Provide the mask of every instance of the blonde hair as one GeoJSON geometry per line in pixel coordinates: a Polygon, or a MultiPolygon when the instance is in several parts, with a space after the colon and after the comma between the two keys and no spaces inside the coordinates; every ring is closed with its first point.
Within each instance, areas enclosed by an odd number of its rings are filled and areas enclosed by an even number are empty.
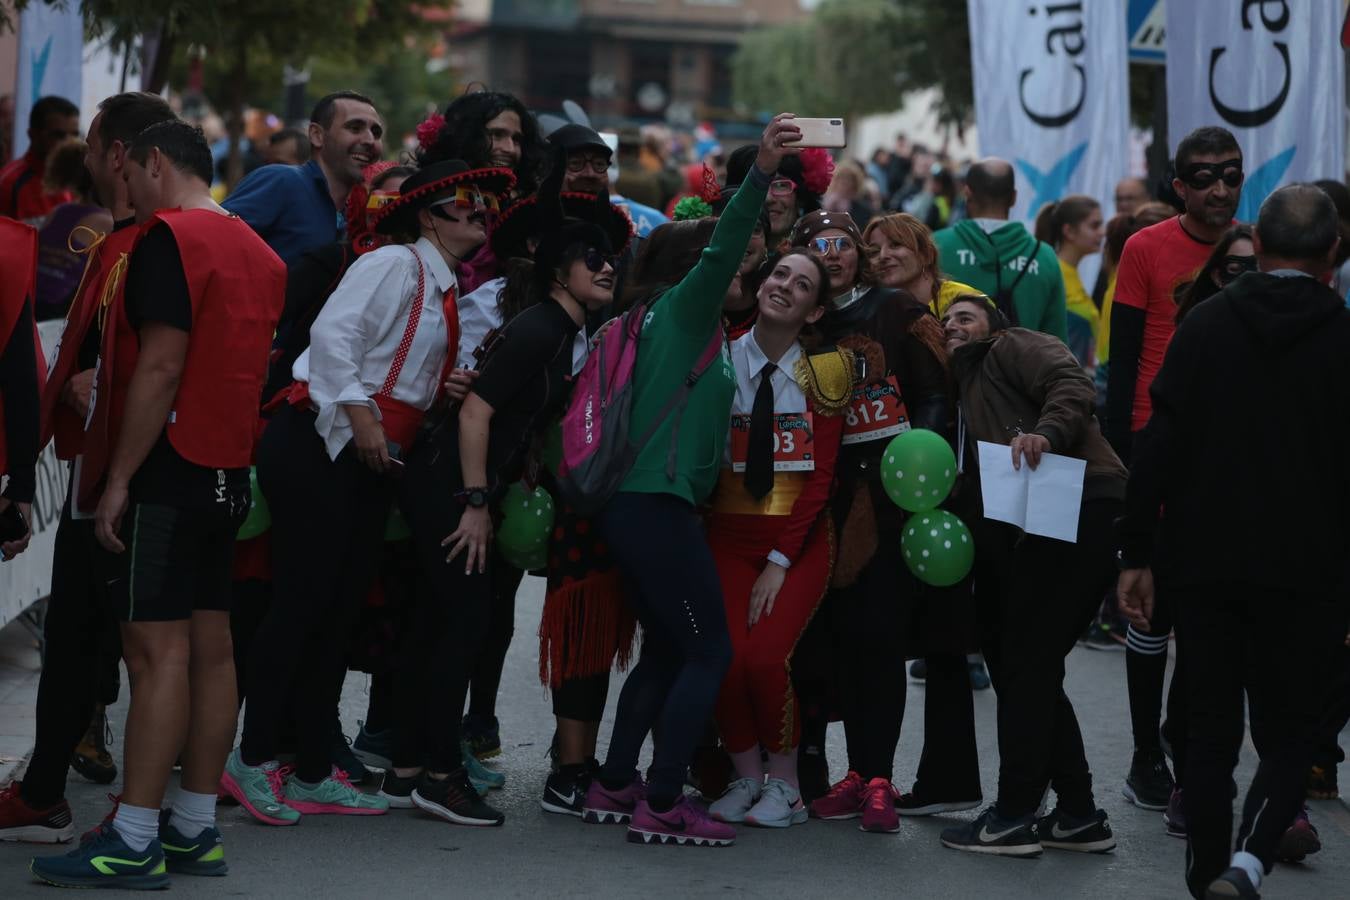
{"type": "Polygon", "coordinates": [[[872,235],[878,231],[892,243],[908,248],[921,262],[922,270],[931,276],[933,284],[933,297],[920,299],[928,302],[936,299],[938,289],[943,279],[940,268],[938,251],[929,228],[913,215],[901,212],[875,217],[865,227],[863,234],[869,256],[876,254],[872,244],[872,235]]]}

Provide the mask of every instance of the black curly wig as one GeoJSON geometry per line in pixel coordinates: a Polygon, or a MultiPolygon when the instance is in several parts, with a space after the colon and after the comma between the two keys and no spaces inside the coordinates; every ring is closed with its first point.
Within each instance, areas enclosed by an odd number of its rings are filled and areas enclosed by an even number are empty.
{"type": "Polygon", "coordinates": [[[547,167],[547,149],[534,116],[520,100],[511,94],[492,91],[479,91],[465,94],[451,101],[443,112],[444,122],[433,144],[416,152],[418,167],[449,159],[462,159],[473,168],[492,167],[486,124],[505,111],[515,111],[522,122],[522,156],[514,171],[518,180],[515,190],[516,196],[528,196],[537,192],[539,181],[547,167]]]}

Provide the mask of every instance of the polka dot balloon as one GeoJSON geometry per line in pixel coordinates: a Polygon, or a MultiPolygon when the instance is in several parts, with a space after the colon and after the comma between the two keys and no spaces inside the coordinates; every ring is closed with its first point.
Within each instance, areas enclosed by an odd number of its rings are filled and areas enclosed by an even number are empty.
{"type": "Polygon", "coordinates": [[[548,540],[554,525],[554,503],[548,492],[538,486],[528,491],[522,483],[517,482],[508,487],[501,506],[502,519],[496,534],[497,548],[504,560],[514,567],[527,571],[545,567],[547,556],[548,540]]]}
{"type": "Polygon", "coordinates": [[[903,509],[912,512],[920,512],[934,509],[946,499],[956,480],[956,462],[954,453],[945,439],[935,432],[925,429],[912,429],[894,437],[884,451],[881,460],[881,479],[883,487],[891,500],[903,509]]]}
{"type": "Polygon", "coordinates": [[[946,510],[932,510],[913,514],[903,526],[901,545],[903,558],[913,574],[921,581],[934,586],[944,587],[956,584],[968,574],[974,562],[974,543],[970,531],[962,520],[946,510]]]}

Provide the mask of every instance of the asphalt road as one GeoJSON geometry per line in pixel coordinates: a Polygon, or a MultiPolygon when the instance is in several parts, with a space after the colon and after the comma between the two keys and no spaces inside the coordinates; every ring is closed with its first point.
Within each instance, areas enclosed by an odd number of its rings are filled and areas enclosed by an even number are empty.
{"type": "MultiPolygon", "coordinates": [[[[1119,791],[1131,750],[1122,654],[1075,650],[1069,661],[1069,693],[1078,711],[1096,780],[1098,804],[1108,811],[1119,844],[1114,854],[1095,856],[1049,851],[1036,861],[986,858],[944,849],[937,840],[944,819],[903,820],[899,835],[865,835],[852,823],[811,822],[785,831],[740,830],[736,847],[720,849],[643,846],[626,844],[623,828],[583,825],[579,820],[543,813],[537,805],[548,766],[546,752],[552,728],[549,700],[537,677],[537,635],[542,582],[527,578],[518,602],[516,630],[498,705],[505,753],[492,764],[508,775],[507,787],[493,798],[509,817],[500,830],[451,826],[414,811],[396,811],[382,818],[307,816],[298,828],[271,828],[257,824],[237,807],[222,807],[220,820],[232,873],[223,879],[176,877],[173,890],[197,897],[294,897],[313,892],[326,898],[499,897],[753,897],[816,896],[962,898],[1182,897],[1183,842],[1165,836],[1160,815],[1127,805],[1119,791]]],[[[1279,867],[1265,883],[1265,898],[1350,898],[1350,810],[1337,801],[1313,803],[1312,819],[1320,829],[1325,849],[1304,865],[1279,867]]],[[[54,897],[56,890],[31,882],[27,859],[52,847],[0,843],[0,897],[54,897]]],[[[913,774],[921,745],[923,686],[911,682],[908,709],[896,766],[897,783],[904,790],[913,774]]],[[[990,798],[996,785],[995,697],[987,690],[975,697],[985,793],[990,798]]],[[[71,774],[69,794],[80,830],[94,825],[108,809],[105,789],[71,774]]],[[[342,711],[349,735],[364,714],[367,676],[352,673],[345,687],[342,711]]],[[[843,776],[843,729],[831,729],[830,757],[834,776],[843,776]]],[[[1237,778],[1245,790],[1255,761],[1248,743],[1237,778]]],[[[124,706],[114,710],[114,729],[120,734],[124,706]]]]}

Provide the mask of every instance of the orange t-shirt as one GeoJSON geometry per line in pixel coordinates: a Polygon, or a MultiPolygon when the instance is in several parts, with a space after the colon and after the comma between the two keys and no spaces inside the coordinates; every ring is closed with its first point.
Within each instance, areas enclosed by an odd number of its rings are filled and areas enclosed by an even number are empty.
{"type": "Polygon", "coordinates": [[[1137,432],[1146,425],[1151,415],[1150,386],[1160,369],[1175,329],[1176,306],[1173,293],[1178,285],[1191,280],[1208,259],[1214,245],[1194,238],[1181,227],[1177,216],[1138,231],[1125,243],[1116,277],[1114,303],[1143,309],[1145,314],[1143,341],[1139,361],[1130,429],[1137,432]]]}

